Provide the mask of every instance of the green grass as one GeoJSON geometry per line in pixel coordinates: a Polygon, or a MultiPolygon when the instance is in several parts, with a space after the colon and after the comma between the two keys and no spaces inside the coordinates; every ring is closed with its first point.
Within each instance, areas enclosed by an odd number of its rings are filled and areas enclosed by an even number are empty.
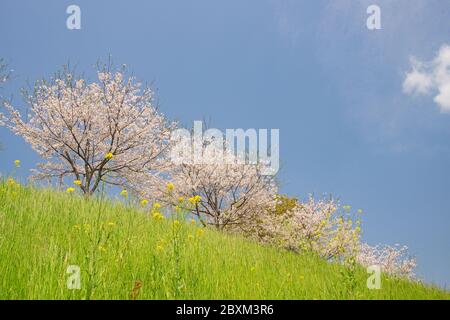
{"type": "Polygon", "coordinates": [[[175,230],[170,219],[156,221],[146,212],[114,201],[87,200],[79,196],[29,187],[11,186],[0,182],[0,299],[241,299],[450,299],[450,294],[433,287],[398,279],[383,277],[381,290],[370,290],[365,286],[368,275],[361,267],[351,271],[338,264],[332,264],[310,254],[300,255],[257,244],[239,237],[220,233],[213,230],[205,230],[204,235],[197,235],[199,227],[183,221],[175,230]],[[79,265],[81,272],[81,290],[71,290],[67,289],[67,269],[69,265],[79,265]],[[141,286],[135,288],[136,281],[140,281],[141,286]],[[165,243],[159,248],[162,239],[165,243]]]}

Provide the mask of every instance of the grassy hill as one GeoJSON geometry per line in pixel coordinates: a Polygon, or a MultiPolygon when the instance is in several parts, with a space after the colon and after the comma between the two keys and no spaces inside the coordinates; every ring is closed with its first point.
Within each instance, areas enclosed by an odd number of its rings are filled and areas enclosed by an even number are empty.
{"type": "Polygon", "coordinates": [[[351,271],[338,264],[332,264],[310,254],[300,255],[263,246],[238,237],[203,229],[189,221],[175,223],[169,218],[158,220],[149,215],[147,210],[140,210],[118,202],[85,199],[74,194],[24,187],[11,183],[0,183],[0,299],[274,299],[450,299],[450,293],[431,287],[399,279],[383,277],[381,290],[369,290],[366,286],[367,274],[363,268],[351,271]],[[67,272],[69,265],[80,266],[81,288],[77,290],[69,290],[66,285],[70,276],[67,272]]]}

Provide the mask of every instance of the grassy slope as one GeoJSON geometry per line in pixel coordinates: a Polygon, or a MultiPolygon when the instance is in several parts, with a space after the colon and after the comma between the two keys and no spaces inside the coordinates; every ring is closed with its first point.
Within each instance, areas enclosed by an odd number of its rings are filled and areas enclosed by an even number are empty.
{"type": "Polygon", "coordinates": [[[367,274],[361,269],[354,274],[354,290],[351,284],[343,275],[344,268],[309,255],[298,255],[259,245],[240,238],[208,230],[202,235],[197,234],[198,227],[184,222],[178,230],[179,255],[174,255],[172,242],[173,230],[171,220],[156,221],[144,213],[120,204],[103,203],[49,190],[37,190],[28,187],[8,186],[0,184],[0,299],[129,299],[136,280],[142,281],[137,299],[306,299],[340,299],[357,298],[406,299],[439,298],[450,299],[450,294],[437,289],[402,280],[383,278],[381,290],[367,290],[366,285],[367,274]],[[81,269],[81,290],[68,290],[66,285],[67,277],[66,270],[69,265],[79,265],[81,269]],[[166,240],[161,247],[156,248],[162,239],[166,240]]]}

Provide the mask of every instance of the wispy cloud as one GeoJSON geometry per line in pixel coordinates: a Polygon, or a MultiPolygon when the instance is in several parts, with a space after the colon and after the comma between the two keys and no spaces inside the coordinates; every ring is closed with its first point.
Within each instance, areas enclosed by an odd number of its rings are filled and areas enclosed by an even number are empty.
{"type": "Polygon", "coordinates": [[[403,84],[403,91],[407,94],[434,95],[434,101],[439,107],[441,112],[446,113],[450,113],[450,45],[445,44],[440,49],[433,60],[429,62],[422,62],[414,58],[411,59],[412,70],[406,74],[403,84]]]}

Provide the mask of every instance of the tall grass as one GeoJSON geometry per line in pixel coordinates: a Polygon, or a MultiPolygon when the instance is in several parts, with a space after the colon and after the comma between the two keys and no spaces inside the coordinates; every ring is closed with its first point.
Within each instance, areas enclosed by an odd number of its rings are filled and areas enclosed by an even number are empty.
{"type": "Polygon", "coordinates": [[[366,285],[368,274],[361,268],[347,269],[340,265],[327,262],[311,254],[297,254],[259,245],[239,237],[208,230],[177,217],[156,220],[145,210],[139,210],[123,203],[97,199],[86,199],[75,194],[67,194],[47,189],[39,189],[2,182],[0,186],[0,299],[450,299],[450,294],[436,288],[400,279],[383,277],[381,290],[369,290],[366,285]],[[66,271],[70,265],[78,265],[81,271],[81,288],[77,290],[68,289],[67,282],[70,275],[66,271]],[[174,223],[177,218],[181,223],[174,223]]]}

